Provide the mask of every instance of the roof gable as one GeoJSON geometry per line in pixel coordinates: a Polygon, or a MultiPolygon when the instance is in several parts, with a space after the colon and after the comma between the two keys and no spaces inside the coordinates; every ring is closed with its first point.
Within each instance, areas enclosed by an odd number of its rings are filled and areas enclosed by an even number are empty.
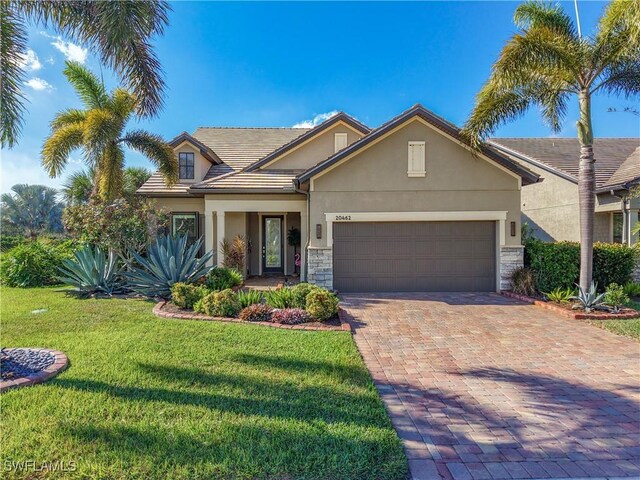
{"type": "Polygon", "coordinates": [[[218,164],[222,163],[222,161],[213,150],[208,147],[186,132],[183,132],[167,143],[172,147],[175,148],[186,142],[189,143],[193,146],[198,149],[202,156],[214,164],[218,164]]]}

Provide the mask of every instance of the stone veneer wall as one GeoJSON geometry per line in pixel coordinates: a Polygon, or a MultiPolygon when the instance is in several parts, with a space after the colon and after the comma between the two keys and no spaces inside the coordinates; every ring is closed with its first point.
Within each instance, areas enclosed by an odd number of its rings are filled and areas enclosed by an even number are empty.
{"type": "Polygon", "coordinates": [[[307,250],[307,282],[329,289],[333,289],[333,261],[332,248],[327,248],[309,247],[307,250]]]}
{"type": "Polygon", "coordinates": [[[635,282],[639,282],[640,284],[640,258],[637,258],[636,261],[634,270],[632,275],[634,283],[635,282]]]}
{"type": "Polygon", "coordinates": [[[500,249],[500,286],[501,290],[511,290],[510,279],[510,275],[515,269],[524,266],[524,246],[502,246],[500,249]]]}

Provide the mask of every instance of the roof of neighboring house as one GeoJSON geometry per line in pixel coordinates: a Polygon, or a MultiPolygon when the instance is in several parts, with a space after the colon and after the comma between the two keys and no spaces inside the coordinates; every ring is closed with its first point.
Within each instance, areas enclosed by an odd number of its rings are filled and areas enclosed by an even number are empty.
{"type": "Polygon", "coordinates": [[[350,126],[361,133],[367,134],[372,130],[354,118],[343,112],[340,112],[333,116],[296,138],[267,155],[247,168],[248,171],[253,171],[279,157],[311,138],[332,127],[339,122],[343,122],[350,126]]]}
{"type": "MultiPolygon", "coordinates": [[[[494,138],[489,142],[500,150],[519,160],[542,168],[577,183],[579,165],[580,145],[577,138],[494,138]]],[[[640,179],[640,163],[638,149],[640,145],[640,138],[596,138],[594,142],[594,150],[596,174],[596,186],[598,190],[607,190],[623,188],[625,184],[640,179]]]]}
{"type": "MultiPolygon", "coordinates": [[[[462,138],[458,127],[428,110],[420,104],[417,104],[374,130],[349,146],[325,160],[319,163],[302,174],[296,180],[302,183],[307,181],[327,168],[345,158],[399,125],[416,116],[450,136],[459,141],[464,142],[462,138]]],[[[484,146],[480,153],[522,177],[524,185],[537,182],[540,177],[508,156],[489,146],[484,146]]]]}
{"type": "Polygon", "coordinates": [[[234,172],[227,174],[201,182],[192,186],[190,190],[195,191],[201,190],[206,191],[218,190],[226,192],[235,191],[262,191],[288,193],[294,191],[294,185],[293,181],[296,176],[302,172],[301,170],[271,170],[248,171],[234,172]]]}

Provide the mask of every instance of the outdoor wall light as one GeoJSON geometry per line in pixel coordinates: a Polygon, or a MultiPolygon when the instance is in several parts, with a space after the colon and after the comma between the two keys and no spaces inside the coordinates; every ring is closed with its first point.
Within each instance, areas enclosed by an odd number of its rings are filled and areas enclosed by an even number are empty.
{"type": "Polygon", "coordinates": [[[322,225],[320,224],[316,224],[316,237],[317,239],[321,239],[322,237],[322,225]]]}
{"type": "Polygon", "coordinates": [[[514,221],[510,222],[510,235],[513,237],[517,236],[516,235],[516,223],[517,222],[514,221]]]}

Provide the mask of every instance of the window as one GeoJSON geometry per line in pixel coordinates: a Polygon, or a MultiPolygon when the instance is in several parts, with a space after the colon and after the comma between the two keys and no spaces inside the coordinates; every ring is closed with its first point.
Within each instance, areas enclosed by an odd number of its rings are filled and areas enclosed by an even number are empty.
{"type": "Polygon", "coordinates": [[[194,153],[188,152],[179,152],[179,179],[194,179],[194,153]]]}
{"type": "Polygon", "coordinates": [[[623,239],[623,213],[619,212],[613,212],[613,243],[622,243],[623,239]]]}
{"type": "Polygon", "coordinates": [[[171,231],[172,235],[186,235],[188,245],[193,244],[198,238],[198,213],[173,213],[171,217],[171,231]]]}
{"type": "Polygon", "coordinates": [[[409,141],[408,146],[408,177],[423,177],[426,175],[425,158],[425,141],[409,141]]]}
{"type": "Polygon", "coordinates": [[[334,138],[335,153],[347,147],[348,145],[348,140],[347,133],[335,133],[334,138]]]}

